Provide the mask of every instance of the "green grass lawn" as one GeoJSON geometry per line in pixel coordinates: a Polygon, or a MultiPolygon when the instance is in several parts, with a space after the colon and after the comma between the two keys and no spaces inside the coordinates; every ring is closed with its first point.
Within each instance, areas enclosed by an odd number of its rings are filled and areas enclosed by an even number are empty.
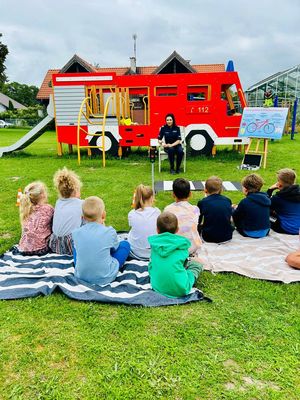
{"type": "MultiPolygon", "coordinates": [[[[299,284],[286,285],[254,280],[232,274],[212,274],[205,271],[196,285],[214,301],[172,307],[148,308],[71,301],[59,292],[51,296],[11,301],[0,301],[0,399],[187,399],[208,400],[231,399],[300,399],[299,361],[300,357],[299,284]]],[[[56,155],[56,140],[54,132],[47,132],[24,151],[0,158],[0,251],[3,252],[20,239],[20,228],[16,203],[17,189],[36,179],[43,180],[49,187],[49,202],[54,205],[56,196],[52,183],[53,172],[64,166],[75,170],[83,180],[82,198],[92,195],[103,197],[107,210],[107,223],[119,230],[128,230],[127,219],[135,186],[140,183],[151,184],[151,167],[145,152],[137,151],[123,160],[108,158],[106,169],[102,168],[101,160],[83,157],[81,166],[77,166],[77,156],[65,154],[62,158],[56,155]]],[[[211,175],[217,175],[225,180],[240,181],[248,172],[237,170],[243,156],[223,147],[214,158],[201,157],[187,160],[187,171],[184,176],[191,180],[204,180],[211,175]]],[[[287,137],[269,144],[267,169],[259,171],[265,181],[265,188],[275,182],[275,172],[282,167],[294,168],[300,176],[300,138],[297,134],[294,142],[287,137]]],[[[24,134],[22,130],[0,129],[0,146],[8,145],[24,134]]],[[[161,209],[172,201],[170,193],[159,193],[155,203],[161,209]]],[[[170,179],[167,161],[163,173],[158,176],[156,164],[156,180],[170,179]]],[[[227,192],[235,204],[243,197],[241,193],[227,192]]],[[[193,193],[191,202],[195,205],[203,193],[193,193]]]]}

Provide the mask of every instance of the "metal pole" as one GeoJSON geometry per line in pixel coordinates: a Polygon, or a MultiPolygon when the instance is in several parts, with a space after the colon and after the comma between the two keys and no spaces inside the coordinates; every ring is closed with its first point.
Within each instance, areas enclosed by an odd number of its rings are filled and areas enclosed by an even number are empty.
{"type": "Polygon", "coordinates": [[[132,37],[133,37],[134,43],[134,57],[136,61],[136,43],[137,35],[135,32],[132,37]]]}
{"type": "Polygon", "coordinates": [[[155,193],[154,182],[154,162],[152,162],[151,165],[151,169],[152,183],[152,187],[153,193],[155,193]]]}
{"type": "Polygon", "coordinates": [[[291,140],[294,140],[294,136],[296,124],[297,109],[298,103],[298,98],[296,98],[294,102],[293,115],[292,119],[291,136],[291,140]]]}

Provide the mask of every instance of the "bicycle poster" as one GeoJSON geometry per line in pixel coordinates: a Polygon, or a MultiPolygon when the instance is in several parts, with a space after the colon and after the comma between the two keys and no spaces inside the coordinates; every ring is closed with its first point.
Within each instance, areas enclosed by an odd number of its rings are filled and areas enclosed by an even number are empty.
{"type": "Polygon", "coordinates": [[[239,130],[238,136],[243,137],[257,138],[264,139],[281,139],[284,129],[288,112],[288,108],[274,107],[267,108],[257,107],[246,107],[243,111],[242,119],[239,130]]]}

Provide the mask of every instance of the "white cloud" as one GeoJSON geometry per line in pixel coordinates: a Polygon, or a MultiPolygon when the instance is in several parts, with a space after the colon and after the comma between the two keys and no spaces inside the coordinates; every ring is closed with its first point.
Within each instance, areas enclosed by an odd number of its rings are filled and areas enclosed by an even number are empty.
{"type": "Polygon", "coordinates": [[[40,85],[48,68],[60,68],[76,53],[91,63],[98,63],[103,66],[129,66],[129,58],[133,53],[132,33],[137,33],[137,51],[138,65],[159,65],[174,50],[195,64],[204,63],[226,63],[230,59],[234,60],[236,68],[239,72],[244,88],[271,74],[295,65],[299,64],[298,52],[300,36],[298,26],[298,18],[300,14],[300,2],[293,0],[283,2],[279,0],[251,1],[218,0],[174,0],[170,1],[150,0],[86,0],[85,2],[77,0],[29,0],[21,3],[15,0],[1,0],[0,23],[3,43],[7,44],[10,52],[6,61],[8,79],[24,83],[40,85]]]}

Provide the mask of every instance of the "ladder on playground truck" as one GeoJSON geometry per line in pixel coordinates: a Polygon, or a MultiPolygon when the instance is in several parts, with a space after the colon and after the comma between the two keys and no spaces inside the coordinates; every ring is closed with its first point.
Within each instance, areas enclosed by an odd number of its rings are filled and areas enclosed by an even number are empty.
{"type": "Polygon", "coordinates": [[[105,127],[107,118],[116,118],[118,125],[121,118],[121,116],[126,116],[131,114],[128,88],[107,87],[107,88],[93,86],[87,89],[86,96],[82,102],[78,116],[77,127],[77,145],[78,163],[80,166],[81,160],[81,154],[80,149],[87,148],[89,157],[91,154],[91,149],[95,148],[102,151],[102,164],[104,168],[106,163],[105,154],[105,127]],[[80,139],[82,134],[89,135],[87,136],[102,137],[101,145],[81,145],[81,141],[80,139]],[[94,133],[88,132],[81,122],[84,120],[90,125],[102,126],[101,133],[94,133]]]}

